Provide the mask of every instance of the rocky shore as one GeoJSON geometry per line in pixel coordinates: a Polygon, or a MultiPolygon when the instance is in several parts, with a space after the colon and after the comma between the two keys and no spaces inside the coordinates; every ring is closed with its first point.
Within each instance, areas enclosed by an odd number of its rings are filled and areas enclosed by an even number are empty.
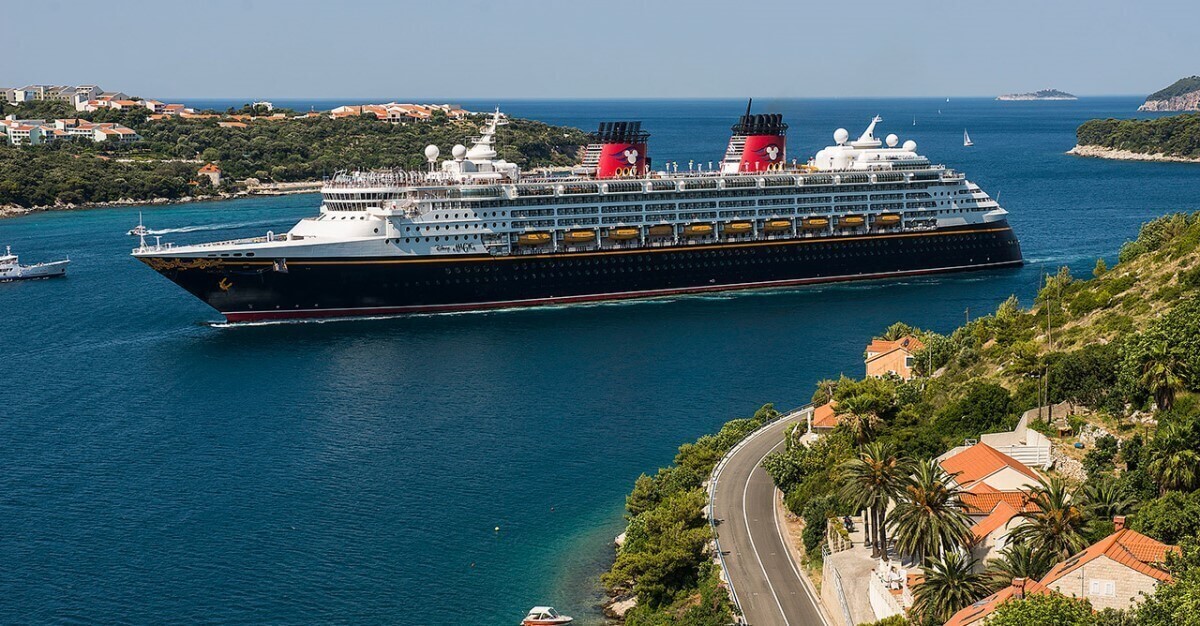
{"type": "Polygon", "coordinates": [[[1151,154],[1092,145],[1077,145],[1066,153],[1071,155],[1119,160],[1146,161],[1169,162],[1200,163],[1200,158],[1194,158],[1174,156],[1161,153],[1151,154]]]}
{"type": "Polygon", "coordinates": [[[0,218],[15,217],[37,212],[130,206],[150,206],[233,199],[255,196],[276,196],[318,192],[323,183],[319,181],[310,181],[283,183],[269,183],[263,184],[253,179],[243,181],[244,189],[236,192],[215,194],[210,196],[177,198],[125,199],[109,202],[85,203],[76,204],[70,203],[31,207],[23,207],[15,205],[0,205],[0,218]]]}
{"type": "Polygon", "coordinates": [[[1138,107],[1138,111],[1147,112],[1171,112],[1194,111],[1200,110],[1200,90],[1199,90],[1165,99],[1153,100],[1148,100],[1138,107]]]}

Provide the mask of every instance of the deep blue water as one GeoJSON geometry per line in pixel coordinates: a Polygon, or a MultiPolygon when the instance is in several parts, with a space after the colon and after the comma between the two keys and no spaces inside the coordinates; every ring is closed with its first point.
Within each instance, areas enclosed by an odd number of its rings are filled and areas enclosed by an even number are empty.
{"type": "MultiPolygon", "coordinates": [[[[621,529],[622,500],[637,475],[669,462],[676,446],[771,401],[785,408],[807,401],[816,378],[860,373],[862,347],[872,334],[899,319],[944,331],[1014,294],[1029,302],[1041,272],[1068,263],[1081,275],[1135,234],[1139,223],[1168,211],[1200,208],[1200,165],[1108,162],[1067,156],[1077,124],[1092,117],[1131,116],[1136,98],[1091,98],[1070,103],[1001,103],[985,100],[828,100],[760,102],[756,109],[786,114],[791,156],[806,160],[841,125],[856,135],[877,112],[886,119],[879,129],[917,140],[921,152],[966,172],[1008,208],[1030,264],[1023,270],[796,290],[551,309],[315,324],[221,328],[216,314],[127,256],[138,208],[61,212],[0,221],[0,237],[29,261],[71,256],[69,278],[0,287],[0,623],[62,621],[151,623],[195,621],[234,623],[399,622],[429,624],[511,624],[537,602],[594,620],[595,578],[611,556],[608,544],[621,529]],[[960,145],[964,126],[977,144],[969,150],[960,145]]],[[[589,128],[602,119],[641,119],[652,134],[650,152],[657,161],[718,160],[742,101],[522,101],[502,104],[510,114],[589,128]]],[[[163,240],[190,242],[282,230],[315,210],[315,196],[291,196],[144,209],[148,227],[173,230],[163,240]]]]}

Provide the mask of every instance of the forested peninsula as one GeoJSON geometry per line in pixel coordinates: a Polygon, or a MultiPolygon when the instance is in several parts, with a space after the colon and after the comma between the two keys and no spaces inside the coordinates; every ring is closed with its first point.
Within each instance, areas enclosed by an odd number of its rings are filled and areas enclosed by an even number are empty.
{"type": "MultiPolygon", "coordinates": [[[[802,519],[808,568],[819,573],[826,533],[844,515],[856,513],[873,478],[865,468],[893,464],[913,470],[888,517],[889,535],[900,545],[918,545],[930,537],[959,537],[946,529],[964,522],[952,503],[931,517],[903,502],[926,481],[936,490],[944,479],[929,460],[970,437],[1011,430],[1023,412],[1050,403],[1069,402],[1072,413],[1060,423],[1038,419],[1029,425],[1050,437],[1058,460],[1044,489],[1065,495],[1069,512],[1047,499],[1043,512],[1031,517],[1028,549],[1006,551],[967,581],[932,575],[912,590],[917,601],[908,615],[888,619],[887,624],[941,624],[953,612],[1009,584],[1014,576],[1042,577],[1054,562],[1113,532],[1113,515],[1128,515],[1131,527],[1157,540],[1183,546],[1182,555],[1166,564],[1175,578],[1131,610],[1093,612],[1085,600],[1045,601],[1037,598],[1009,601],[996,613],[995,623],[1067,623],[1058,612],[1069,609],[1076,625],[1173,626],[1186,622],[1200,598],[1200,460],[1194,444],[1200,437],[1200,213],[1168,215],[1145,224],[1136,240],[1124,244],[1114,267],[1099,259],[1089,279],[1077,278],[1065,267],[1048,276],[1028,309],[1012,296],[991,313],[943,335],[900,322],[882,332],[883,339],[917,336],[924,346],[913,356],[916,377],[824,380],[814,384],[813,403],[837,402],[838,426],[811,444],[800,427],[788,437],[786,448],[763,461],[792,513],[802,519]],[[1083,432],[1095,435],[1084,451],[1073,446],[1083,432]],[[1036,546],[1067,546],[1059,552],[1036,546]]],[[[613,567],[602,579],[612,594],[635,594],[639,604],[625,616],[629,625],[729,624],[732,610],[707,549],[711,534],[704,518],[705,492],[701,486],[718,459],[748,432],[777,415],[769,404],[752,418],[730,422],[718,433],[681,447],[673,465],[638,479],[626,503],[628,528],[613,567]]],[[[961,571],[931,558],[925,567],[958,576],[961,571]]]]}
{"type": "Polygon", "coordinates": [[[1074,155],[1129,160],[1200,162],[1200,114],[1190,113],[1152,119],[1118,119],[1090,120],[1077,128],[1077,146],[1068,152],[1074,155]]]}
{"type": "MultiPolygon", "coordinates": [[[[246,190],[241,181],[254,178],[261,183],[315,181],[342,169],[408,168],[421,169],[427,166],[422,152],[427,144],[438,144],[446,155],[453,144],[466,143],[477,133],[483,117],[474,115],[458,122],[437,114],[430,120],[396,125],[367,116],[337,119],[326,116],[295,116],[294,112],[276,109],[275,113],[287,113],[286,119],[251,119],[231,128],[218,125],[222,118],[149,120],[147,108],[78,112],[61,102],[39,101],[18,105],[0,105],[3,114],[25,119],[81,118],[96,122],[116,122],[134,129],[143,140],[123,145],[66,139],[33,146],[9,146],[0,141],[0,207],[35,208],[64,208],[129,201],[197,199],[224,196],[246,190]],[[197,175],[198,168],[210,161],[222,169],[222,185],[215,189],[206,177],[197,175]]],[[[587,140],[582,130],[511,118],[497,133],[499,156],[525,168],[574,164],[578,148],[587,140]]],[[[228,114],[253,114],[253,108],[248,108],[228,114]]]]}

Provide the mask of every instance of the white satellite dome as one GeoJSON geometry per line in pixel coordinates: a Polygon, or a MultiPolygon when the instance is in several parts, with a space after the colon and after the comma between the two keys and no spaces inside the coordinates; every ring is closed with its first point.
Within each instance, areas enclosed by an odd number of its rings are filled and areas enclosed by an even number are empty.
{"type": "Polygon", "coordinates": [[[436,145],[430,144],[425,148],[424,153],[427,160],[431,162],[436,160],[439,155],[440,151],[436,145]]]}
{"type": "Polygon", "coordinates": [[[904,142],[903,147],[906,151],[915,152],[917,147],[917,143],[913,140],[908,140],[904,142]]]}
{"type": "Polygon", "coordinates": [[[452,154],[455,159],[460,160],[464,158],[467,152],[467,148],[461,144],[456,144],[452,149],[452,154]]]}
{"type": "Polygon", "coordinates": [[[895,133],[887,135],[886,140],[885,140],[888,147],[895,148],[899,141],[898,137],[895,133]]]}
{"type": "Polygon", "coordinates": [[[834,140],[837,145],[841,145],[847,142],[849,137],[848,131],[844,128],[838,128],[834,134],[834,140]]]}

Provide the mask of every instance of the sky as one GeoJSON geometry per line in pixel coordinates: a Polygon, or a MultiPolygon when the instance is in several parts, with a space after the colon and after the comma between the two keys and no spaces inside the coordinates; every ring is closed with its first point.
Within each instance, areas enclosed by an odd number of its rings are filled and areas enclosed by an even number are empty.
{"type": "Polygon", "coordinates": [[[87,83],[148,98],[446,98],[763,97],[767,98],[993,96],[1004,93],[1054,87],[1080,95],[1149,94],[1182,77],[1200,73],[1200,1],[1071,0],[809,1],[517,0],[500,1],[246,0],[38,0],[32,8],[16,0],[0,0],[0,15],[17,15],[39,26],[6,28],[0,59],[0,86],[87,83]]]}

